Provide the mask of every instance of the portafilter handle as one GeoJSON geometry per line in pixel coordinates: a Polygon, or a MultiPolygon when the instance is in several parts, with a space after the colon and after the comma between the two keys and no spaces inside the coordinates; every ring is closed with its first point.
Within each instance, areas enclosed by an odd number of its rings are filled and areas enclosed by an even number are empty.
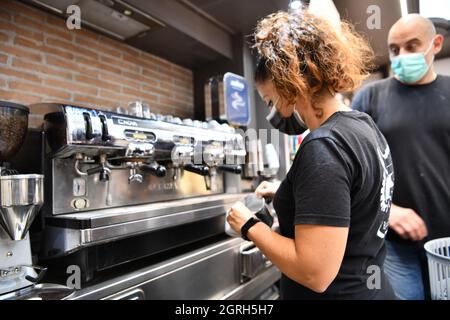
{"type": "Polygon", "coordinates": [[[209,167],[200,165],[198,165],[188,164],[184,166],[184,169],[190,172],[203,176],[207,176],[210,174],[210,170],[209,167]]]}
{"type": "Polygon", "coordinates": [[[242,166],[238,165],[220,165],[216,168],[218,168],[218,170],[231,173],[237,174],[241,174],[242,172],[242,166]]]}
{"type": "Polygon", "coordinates": [[[156,164],[143,164],[139,166],[139,168],[142,172],[151,174],[157,177],[163,178],[166,174],[166,169],[164,166],[156,164]]]}
{"type": "Polygon", "coordinates": [[[100,181],[105,182],[109,181],[109,177],[111,172],[110,169],[107,168],[102,165],[102,166],[95,167],[87,170],[87,174],[90,175],[96,174],[99,173],[99,177],[100,181]]]}

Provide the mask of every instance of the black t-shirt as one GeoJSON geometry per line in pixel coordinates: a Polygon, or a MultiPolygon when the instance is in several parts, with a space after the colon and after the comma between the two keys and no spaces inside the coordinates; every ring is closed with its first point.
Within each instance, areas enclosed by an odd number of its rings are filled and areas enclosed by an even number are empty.
{"type": "Polygon", "coordinates": [[[278,215],[281,235],[294,239],[295,235],[295,225],[304,224],[343,227],[349,227],[347,244],[342,264],[336,278],[324,293],[318,294],[283,275],[281,282],[281,294],[283,299],[394,299],[394,295],[391,287],[384,277],[383,266],[385,255],[384,237],[386,233],[394,181],[392,162],[388,145],[371,118],[364,113],[356,111],[336,112],[320,127],[309,134],[304,140],[294,159],[293,164],[274,197],[274,207],[278,215]],[[369,289],[371,281],[370,276],[375,273],[372,268],[378,269],[380,289],[369,289]]]}
{"type": "MultiPolygon", "coordinates": [[[[414,209],[425,221],[429,234],[425,241],[437,238],[450,236],[450,77],[439,75],[435,81],[427,85],[411,86],[405,85],[393,78],[382,80],[368,85],[358,92],[353,102],[353,108],[368,113],[373,119],[387,140],[391,150],[395,171],[396,181],[393,198],[393,203],[402,207],[414,209]]],[[[400,241],[400,237],[392,230],[388,235],[388,239],[400,241]]]]}

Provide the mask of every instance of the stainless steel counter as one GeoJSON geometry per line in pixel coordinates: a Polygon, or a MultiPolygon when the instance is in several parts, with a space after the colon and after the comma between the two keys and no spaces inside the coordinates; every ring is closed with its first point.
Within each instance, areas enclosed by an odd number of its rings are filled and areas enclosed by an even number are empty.
{"type": "Polygon", "coordinates": [[[65,299],[74,300],[98,299],[113,300],[128,300],[193,299],[197,300],[216,299],[254,299],[280,279],[280,272],[275,267],[268,264],[252,278],[242,282],[241,271],[242,273],[241,253],[243,247],[248,247],[249,243],[237,238],[230,238],[225,240],[197,250],[133,272],[118,276],[108,281],[83,288],[65,299]]]}

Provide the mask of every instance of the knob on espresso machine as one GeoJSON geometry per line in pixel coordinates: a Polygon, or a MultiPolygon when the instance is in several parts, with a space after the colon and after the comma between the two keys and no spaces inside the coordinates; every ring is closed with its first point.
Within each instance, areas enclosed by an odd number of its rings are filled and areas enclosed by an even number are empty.
{"type": "Polygon", "coordinates": [[[151,174],[157,177],[163,178],[166,174],[166,169],[164,166],[156,164],[143,164],[139,166],[139,168],[142,172],[151,174]]]}
{"type": "Polygon", "coordinates": [[[99,115],[99,118],[101,123],[102,133],[102,138],[101,136],[102,141],[106,142],[111,140],[111,137],[109,133],[106,117],[103,115],[99,115]]]}
{"type": "Polygon", "coordinates": [[[93,132],[92,121],[89,113],[85,112],[84,111],[83,116],[85,124],[85,136],[86,140],[90,140],[94,138],[93,132]]]}
{"type": "Polygon", "coordinates": [[[87,174],[90,175],[92,175],[98,173],[99,175],[99,180],[103,182],[109,181],[110,173],[110,169],[107,168],[103,166],[97,166],[99,167],[92,168],[87,170],[87,174]]]}
{"type": "Polygon", "coordinates": [[[207,166],[200,165],[186,164],[184,167],[185,170],[203,176],[208,176],[210,172],[209,167],[207,166]]]}
{"type": "Polygon", "coordinates": [[[218,168],[219,171],[227,172],[237,174],[241,174],[242,172],[242,166],[238,165],[219,165],[218,168]]]}

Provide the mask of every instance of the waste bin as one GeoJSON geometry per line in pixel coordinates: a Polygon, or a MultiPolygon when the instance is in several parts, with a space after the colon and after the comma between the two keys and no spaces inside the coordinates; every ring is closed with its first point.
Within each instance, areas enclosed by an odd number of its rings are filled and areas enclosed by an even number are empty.
{"type": "Polygon", "coordinates": [[[450,300],[450,237],[447,238],[442,238],[429,241],[425,244],[425,248],[428,261],[431,292],[432,300],[450,300]]]}

